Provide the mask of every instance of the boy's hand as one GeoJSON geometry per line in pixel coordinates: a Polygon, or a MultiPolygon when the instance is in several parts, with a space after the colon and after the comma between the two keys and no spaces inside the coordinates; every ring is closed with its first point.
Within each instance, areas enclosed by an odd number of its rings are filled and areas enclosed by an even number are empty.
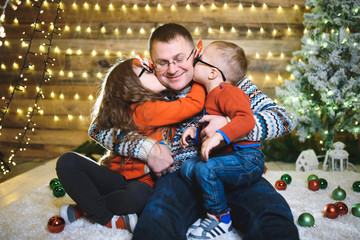
{"type": "Polygon", "coordinates": [[[201,148],[201,157],[202,161],[207,162],[210,154],[211,150],[220,145],[224,139],[222,135],[220,133],[216,132],[209,138],[208,138],[204,141],[203,142],[201,148]]]}
{"type": "Polygon", "coordinates": [[[206,127],[200,132],[200,137],[203,141],[215,134],[216,131],[220,129],[228,123],[226,117],[217,115],[205,115],[198,121],[201,123],[208,123],[206,127]]]}
{"type": "Polygon", "coordinates": [[[190,137],[190,139],[194,139],[196,138],[196,134],[197,130],[195,127],[188,127],[183,133],[181,138],[180,141],[180,146],[184,148],[189,145],[187,141],[190,137]]]}

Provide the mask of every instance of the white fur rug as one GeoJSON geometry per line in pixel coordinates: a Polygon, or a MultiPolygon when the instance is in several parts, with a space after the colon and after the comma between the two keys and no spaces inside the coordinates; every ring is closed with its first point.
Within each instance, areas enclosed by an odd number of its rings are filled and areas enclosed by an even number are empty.
{"type": "MultiPolygon", "coordinates": [[[[301,213],[306,212],[311,213],[315,219],[315,227],[307,228],[298,226],[301,239],[316,239],[337,240],[342,239],[351,240],[360,239],[360,218],[356,217],[351,214],[351,207],[356,203],[360,203],[360,193],[354,192],[352,188],[353,181],[360,181],[360,174],[348,171],[340,172],[325,172],[319,170],[311,172],[269,171],[264,175],[273,185],[280,178],[282,174],[287,173],[292,177],[292,181],[285,191],[279,191],[285,198],[288,202],[292,210],[295,222],[297,222],[298,217],[301,213]],[[331,196],[332,191],[339,185],[347,192],[347,197],[343,202],[349,207],[349,212],[346,216],[341,216],[335,219],[324,218],[322,211],[325,205],[329,203],[335,203],[331,196]],[[311,174],[315,174],[320,178],[325,178],[328,182],[328,188],[324,190],[312,191],[307,188],[307,177],[311,174]]],[[[55,234],[51,233],[47,230],[47,223],[49,218],[55,215],[58,215],[60,206],[66,203],[72,203],[72,201],[67,195],[62,198],[55,198],[46,182],[44,185],[21,199],[0,210],[0,239],[83,239],[90,240],[107,239],[130,240],[132,235],[128,231],[109,229],[98,224],[93,224],[85,219],[81,219],[70,225],[66,226],[64,230],[60,233],[55,234]]],[[[229,234],[217,239],[235,240],[242,239],[237,235],[233,234],[229,234]]]]}

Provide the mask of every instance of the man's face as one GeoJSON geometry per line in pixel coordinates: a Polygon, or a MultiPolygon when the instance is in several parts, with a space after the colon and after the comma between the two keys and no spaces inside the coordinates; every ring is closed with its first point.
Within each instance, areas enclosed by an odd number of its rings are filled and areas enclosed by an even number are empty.
{"type": "Polygon", "coordinates": [[[168,42],[161,42],[157,41],[153,43],[151,55],[153,61],[156,67],[156,74],[159,80],[162,84],[168,88],[176,91],[181,90],[187,86],[191,81],[193,77],[193,66],[192,66],[194,58],[193,46],[187,41],[182,37],[178,37],[168,42]]]}

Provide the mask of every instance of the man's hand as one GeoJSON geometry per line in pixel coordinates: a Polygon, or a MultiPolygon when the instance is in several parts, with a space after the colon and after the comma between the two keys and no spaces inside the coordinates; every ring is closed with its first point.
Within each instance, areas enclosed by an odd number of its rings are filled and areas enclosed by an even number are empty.
{"type": "Polygon", "coordinates": [[[184,148],[189,145],[187,141],[190,137],[190,139],[194,139],[196,138],[196,134],[197,130],[195,127],[189,127],[183,132],[180,142],[180,146],[184,148]]]}
{"type": "Polygon", "coordinates": [[[203,142],[208,138],[215,134],[215,132],[227,124],[228,122],[226,118],[227,117],[216,115],[205,115],[198,121],[201,123],[209,122],[208,123],[208,125],[200,132],[200,136],[203,142]]]}
{"type": "Polygon", "coordinates": [[[209,138],[208,138],[204,141],[203,142],[201,148],[201,157],[202,161],[207,162],[209,157],[210,152],[216,147],[220,145],[224,139],[222,135],[220,133],[216,132],[209,138]]]}
{"type": "Polygon", "coordinates": [[[148,156],[148,160],[147,162],[150,169],[155,173],[158,178],[168,173],[170,165],[174,162],[173,157],[172,159],[171,153],[168,147],[168,146],[156,143],[154,146],[151,150],[148,156]]]}

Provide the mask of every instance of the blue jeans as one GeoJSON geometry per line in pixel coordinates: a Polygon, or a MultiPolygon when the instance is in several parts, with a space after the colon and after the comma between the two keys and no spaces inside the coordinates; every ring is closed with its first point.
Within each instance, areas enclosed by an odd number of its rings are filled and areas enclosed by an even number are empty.
{"type": "Polygon", "coordinates": [[[259,180],[263,173],[264,169],[264,156],[259,147],[250,147],[246,148],[241,148],[233,152],[219,155],[209,158],[207,162],[201,162],[200,157],[187,160],[182,165],[180,171],[182,177],[187,179],[191,182],[197,183],[202,195],[204,208],[210,213],[216,216],[226,213],[230,210],[226,202],[226,198],[225,191],[233,190],[237,188],[248,186],[259,180]]]}
{"type": "MultiPolygon", "coordinates": [[[[155,240],[164,239],[168,240],[178,239],[185,240],[187,231],[190,225],[196,221],[200,216],[200,211],[201,207],[199,203],[200,196],[196,188],[182,178],[179,171],[175,171],[162,177],[156,182],[153,193],[146,205],[140,217],[135,229],[133,236],[133,240],[155,240]]],[[[294,240],[299,239],[297,227],[294,223],[292,213],[286,201],[273,187],[267,180],[261,177],[259,181],[245,188],[240,188],[226,193],[227,204],[231,209],[232,222],[233,226],[244,234],[244,240],[294,240]]]]}

